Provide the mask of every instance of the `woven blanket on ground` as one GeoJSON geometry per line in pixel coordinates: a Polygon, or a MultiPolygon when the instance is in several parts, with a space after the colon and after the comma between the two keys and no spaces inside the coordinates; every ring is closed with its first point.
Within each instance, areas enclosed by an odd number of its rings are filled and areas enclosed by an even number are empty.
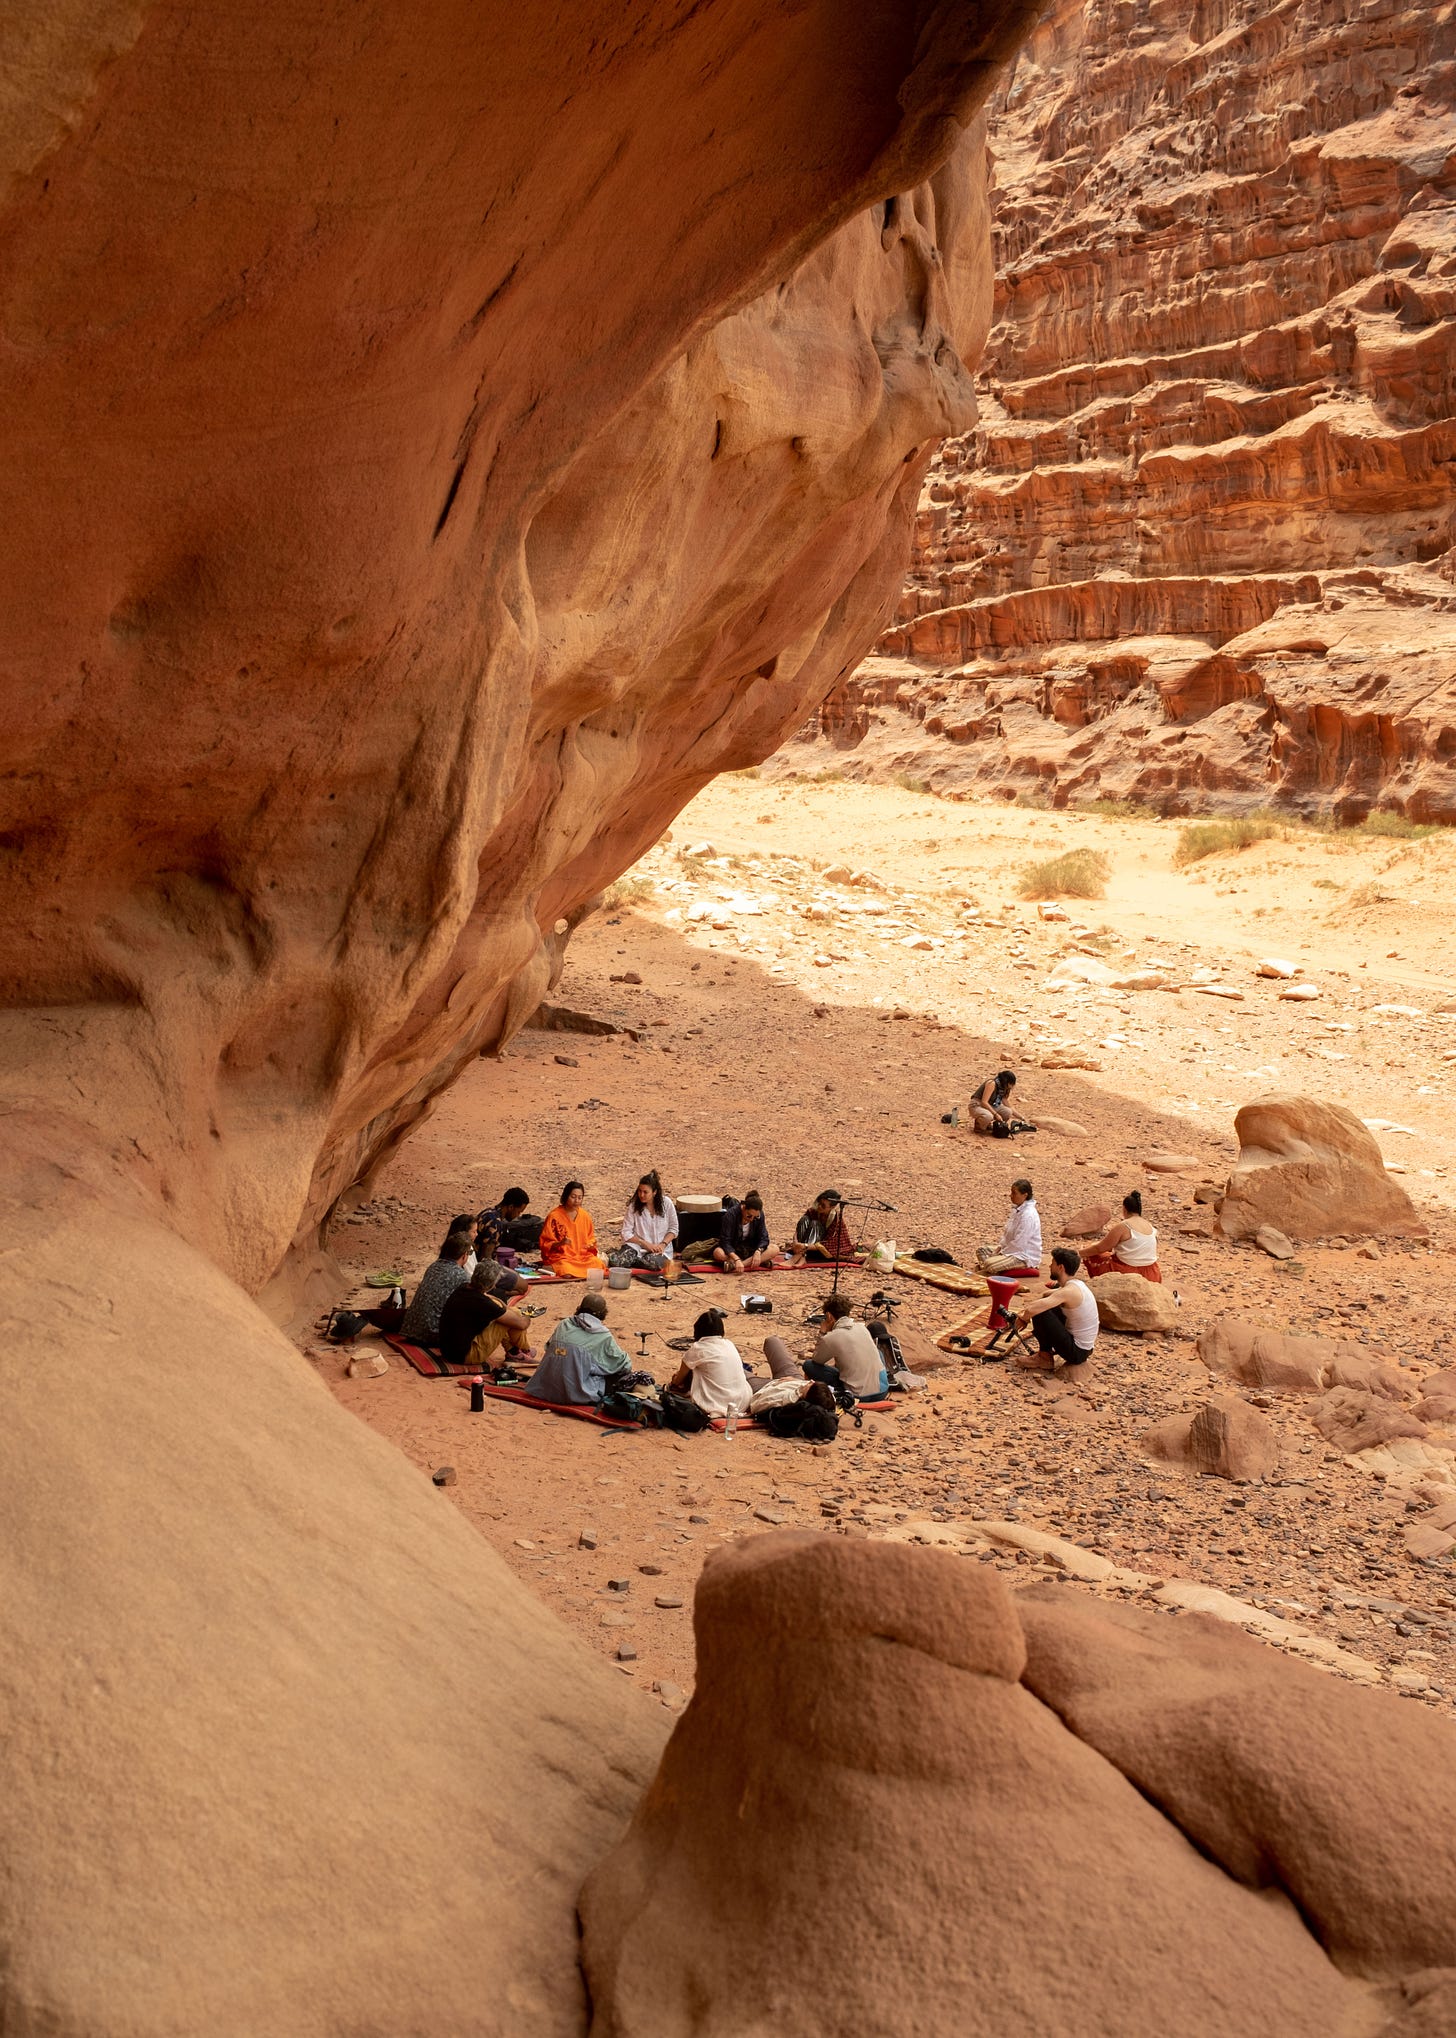
{"type": "MultiPolygon", "coordinates": [[[[751,1282],[760,1274],[790,1271],[802,1271],[828,1275],[834,1272],[835,1262],[826,1260],[796,1262],[779,1255],[768,1264],[740,1274],[730,1274],[729,1270],[710,1261],[692,1263],[694,1272],[724,1276],[741,1281],[751,1282]]],[[[841,1271],[860,1267],[865,1264],[863,1256],[842,1259],[837,1263],[841,1271]]]]}
{"type": "Polygon", "coordinates": [[[384,1341],[404,1357],[416,1372],[427,1378],[456,1377],[477,1372],[479,1367],[473,1367],[466,1362],[454,1363],[447,1362],[435,1354],[394,1334],[386,1334],[384,1341]]]}
{"type": "Polygon", "coordinates": [[[894,1271],[897,1275],[914,1280],[947,1292],[965,1295],[989,1296],[985,1278],[980,1274],[957,1268],[916,1261],[901,1255],[895,1260],[894,1271]]]}
{"type": "Polygon", "coordinates": [[[483,1389],[485,1398],[510,1402],[526,1408],[588,1422],[607,1429],[632,1431],[638,1429],[638,1424],[616,1420],[605,1415],[595,1408],[570,1404],[554,1404],[540,1399],[519,1388],[486,1383],[483,1389]]]}

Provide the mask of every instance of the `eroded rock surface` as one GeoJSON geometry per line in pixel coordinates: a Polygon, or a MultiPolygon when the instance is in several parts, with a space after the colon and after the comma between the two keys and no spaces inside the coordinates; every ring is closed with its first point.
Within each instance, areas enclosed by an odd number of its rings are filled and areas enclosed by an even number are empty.
{"type": "Polygon", "coordinates": [[[909,769],[936,787],[1040,788],[1057,799],[1115,795],[1174,809],[1279,800],[1359,819],[1377,801],[1421,818],[1456,819],[1452,457],[1456,444],[1456,180],[1451,15],[1410,0],[1268,8],[1251,0],[1128,16],[1100,0],[1063,0],[1044,15],[992,117],[999,286],[977,432],[947,447],[929,477],[917,520],[916,557],[897,623],[819,721],[850,772],[909,769]]]}
{"type": "Polygon", "coordinates": [[[624,1840],[590,1877],[581,1900],[584,1957],[599,2038],[679,2032],[958,2031],[1046,2038],[1167,2030],[1231,2038],[1377,2028],[1382,2021],[1373,1988],[1452,1961],[1451,1727],[1298,1666],[1211,1623],[1013,1598],[988,1570],[963,1556],[790,1532],[716,1552],[701,1574],[696,1605],[698,1687],[624,1840]],[[878,1921],[874,1932],[805,1929],[808,1890],[824,1892],[839,1916],[878,1921]],[[1409,1776],[1445,1770],[1434,1800],[1410,1792],[1409,1776]],[[693,1930],[665,1929],[668,1912],[695,1920],[693,1930]]]}
{"type": "Polygon", "coordinates": [[[712,773],[766,753],[880,628],[899,581],[919,479],[936,439],[970,420],[970,369],[991,309],[977,106],[1026,9],[1016,0],[960,8],[715,5],[537,9],[441,0],[399,11],[41,8],[25,2],[0,99],[5,544],[0,564],[7,712],[0,868],[5,1336],[0,1342],[0,1589],[12,1642],[0,1655],[0,2023],[54,2034],[570,2032],[584,2017],[568,1897],[651,1767],[654,1725],[607,1670],[585,1663],[420,1475],[341,1412],[248,1300],[421,1115],[464,1060],[503,1039],[542,1002],[574,916],[712,773]]]}
{"type": "Polygon", "coordinates": [[[1337,1234],[1425,1237],[1429,1231],[1404,1189],[1389,1174],[1377,1142],[1361,1121],[1345,1107],[1293,1094],[1271,1094],[1241,1106],[1234,1118],[1241,1151],[1219,1206],[1217,1225],[1222,1236],[1237,1240],[1255,1238],[1264,1226],[1277,1224],[1290,1239],[1306,1240],[1337,1234]]]}

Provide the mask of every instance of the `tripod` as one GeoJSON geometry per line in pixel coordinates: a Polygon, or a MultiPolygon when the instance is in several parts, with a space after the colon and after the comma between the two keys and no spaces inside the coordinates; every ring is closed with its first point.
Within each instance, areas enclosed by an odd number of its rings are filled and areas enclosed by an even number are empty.
{"type": "Polygon", "coordinates": [[[851,1209],[860,1211],[859,1232],[850,1249],[852,1263],[859,1264],[861,1257],[860,1250],[871,1213],[895,1213],[896,1206],[878,1199],[842,1199],[837,1209],[832,1266],[834,1288],[838,1289],[840,1269],[846,1262],[842,1253],[847,1229],[842,1213],[851,1209]]]}

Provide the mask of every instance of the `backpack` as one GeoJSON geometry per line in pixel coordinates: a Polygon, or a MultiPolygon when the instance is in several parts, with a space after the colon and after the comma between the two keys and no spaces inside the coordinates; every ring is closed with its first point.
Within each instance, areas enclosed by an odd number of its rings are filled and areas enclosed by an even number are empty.
{"type": "Polygon", "coordinates": [[[709,1417],[689,1396],[677,1393],[664,1386],[659,1395],[663,1423],[666,1428],[682,1434],[695,1434],[709,1428],[709,1417]]]}
{"type": "Polygon", "coordinates": [[[798,1438],[805,1441],[822,1442],[834,1440],[838,1432],[839,1414],[801,1400],[770,1408],[766,1418],[767,1427],[772,1435],[779,1438],[798,1438]]]}
{"type": "Polygon", "coordinates": [[[636,1423],[640,1427],[660,1428],[664,1426],[663,1410],[658,1402],[646,1399],[622,1389],[616,1389],[606,1395],[601,1404],[601,1413],[614,1420],[636,1423]]]}

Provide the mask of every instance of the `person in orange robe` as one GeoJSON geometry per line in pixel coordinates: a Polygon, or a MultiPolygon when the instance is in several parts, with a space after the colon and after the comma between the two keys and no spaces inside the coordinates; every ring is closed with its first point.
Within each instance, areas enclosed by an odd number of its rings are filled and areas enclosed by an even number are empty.
{"type": "Polygon", "coordinates": [[[594,1269],[605,1267],[606,1263],[598,1250],[593,1218],[584,1208],[584,1185],[578,1181],[569,1181],[563,1190],[560,1203],[545,1219],[540,1238],[540,1262],[549,1271],[570,1278],[582,1279],[594,1269]]]}

